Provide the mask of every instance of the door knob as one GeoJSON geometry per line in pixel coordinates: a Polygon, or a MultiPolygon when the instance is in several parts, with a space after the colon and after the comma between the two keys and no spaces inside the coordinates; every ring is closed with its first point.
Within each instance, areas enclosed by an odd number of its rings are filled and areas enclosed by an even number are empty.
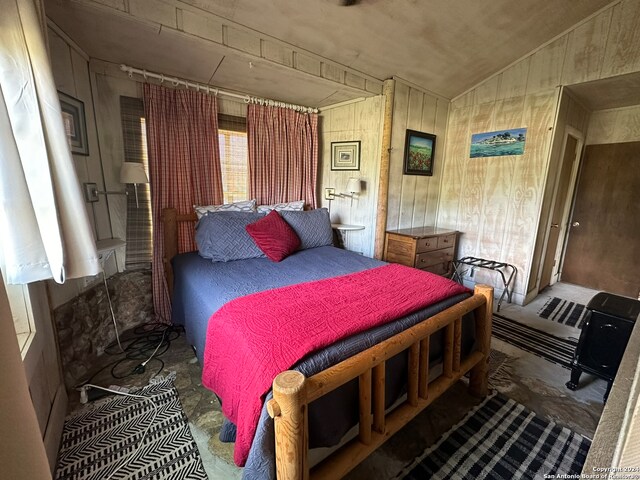
{"type": "Polygon", "coordinates": [[[555,223],[552,223],[551,226],[551,228],[559,228],[559,224],[555,223]]]}
{"type": "Polygon", "coordinates": [[[580,223],[576,221],[577,222],[573,222],[572,225],[574,227],[579,227],[580,225],[580,223]]]}

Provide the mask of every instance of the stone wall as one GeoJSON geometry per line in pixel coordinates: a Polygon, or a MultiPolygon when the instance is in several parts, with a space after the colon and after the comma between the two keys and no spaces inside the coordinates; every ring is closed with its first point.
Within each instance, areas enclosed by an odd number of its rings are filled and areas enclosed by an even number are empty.
{"type": "MultiPolygon", "coordinates": [[[[100,283],[54,310],[54,318],[56,326],[66,389],[71,389],[89,378],[97,358],[104,354],[105,348],[116,340],[116,336],[104,282],[100,283]]],[[[116,323],[120,334],[134,327],[155,320],[153,309],[151,281],[151,272],[147,270],[120,273],[107,278],[107,284],[116,323]]]]}

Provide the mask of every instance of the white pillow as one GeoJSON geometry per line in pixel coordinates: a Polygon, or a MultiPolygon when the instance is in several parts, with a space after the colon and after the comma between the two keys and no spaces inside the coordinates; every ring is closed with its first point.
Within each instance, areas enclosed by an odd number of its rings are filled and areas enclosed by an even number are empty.
{"type": "Polygon", "coordinates": [[[300,200],[298,201],[288,202],[269,205],[261,205],[256,208],[259,213],[268,213],[273,210],[280,211],[302,211],[304,208],[304,200],[300,200]]]}
{"type": "Polygon", "coordinates": [[[253,200],[242,201],[219,205],[200,206],[194,205],[194,208],[198,218],[199,219],[204,215],[209,212],[229,211],[252,212],[256,212],[256,199],[251,199],[253,200]]]}

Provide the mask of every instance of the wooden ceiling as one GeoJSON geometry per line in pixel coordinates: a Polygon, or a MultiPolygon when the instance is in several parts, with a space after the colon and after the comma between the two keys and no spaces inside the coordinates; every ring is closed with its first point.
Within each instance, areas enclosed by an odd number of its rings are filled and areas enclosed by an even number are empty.
{"type": "Polygon", "coordinates": [[[228,20],[241,29],[273,39],[320,59],[327,59],[363,77],[379,81],[392,77],[398,77],[445,98],[454,98],[611,3],[611,0],[488,0],[361,0],[350,6],[341,6],[341,0],[127,0],[46,0],[47,15],[91,57],[210,83],[221,87],[308,105],[319,106],[361,96],[361,92],[287,69],[258,58],[250,66],[246,55],[237,55],[202,38],[181,32],[179,21],[176,28],[154,22],[153,11],[162,12],[163,7],[186,8],[228,20]],[[151,12],[144,18],[137,17],[136,10],[151,12]]]}
{"type": "Polygon", "coordinates": [[[525,55],[610,3],[610,0],[489,0],[361,0],[352,6],[342,7],[339,0],[186,0],[234,21],[381,79],[397,76],[447,98],[453,98],[525,55]]]}

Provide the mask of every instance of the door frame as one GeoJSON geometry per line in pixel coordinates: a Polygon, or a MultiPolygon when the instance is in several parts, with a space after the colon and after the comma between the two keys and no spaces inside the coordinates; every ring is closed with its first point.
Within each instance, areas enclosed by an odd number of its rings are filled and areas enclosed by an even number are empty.
{"type": "Polygon", "coordinates": [[[548,250],[551,231],[551,225],[557,202],[561,201],[558,190],[562,171],[562,163],[558,166],[554,180],[555,184],[545,232],[545,239],[543,252],[538,267],[536,288],[533,291],[536,297],[540,292],[540,285],[542,282],[542,273],[548,256],[552,254],[555,262],[548,287],[553,285],[560,280],[563,259],[566,247],[569,230],[568,225],[572,215],[579,170],[581,164],[585,142],[585,135],[580,131],[573,127],[566,125],[564,129],[563,140],[559,158],[564,161],[567,145],[568,136],[571,136],[576,139],[576,153],[572,162],[571,176],[569,182],[569,188],[564,199],[564,204],[562,218],[560,225],[561,230],[558,235],[558,241],[555,249],[552,253],[548,250]]]}
{"type": "Polygon", "coordinates": [[[564,156],[569,134],[577,140],[576,151],[572,166],[571,174],[569,182],[569,189],[566,195],[564,208],[562,218],[560,225],[559,239],[554,256],[555,263],[549,287],[561,280],[561,275],[564,258],[571,229],[569,227],[573,214],[577,189],[578,176],[584,153],[585,141],[583,133],[573,127],[567,126],[565,131],[564,142],[562,152],[562,159],[564,156]]]}

